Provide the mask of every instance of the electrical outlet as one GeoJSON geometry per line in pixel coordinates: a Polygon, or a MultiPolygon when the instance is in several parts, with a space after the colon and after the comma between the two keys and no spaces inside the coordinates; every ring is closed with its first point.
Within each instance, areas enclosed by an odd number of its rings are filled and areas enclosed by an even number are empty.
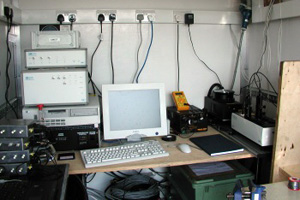
{"type": "Polygon", "coordinates": [[[182,16],[175,14],[174,16],[175,22],[182,22],[183,21],[182,16]]]}
{"type": "Polygon", "coordinates": [[[97,10],[96,13],[96,19],[98,19],[99,14],[103,14],[105,17],[104,23],[105,22],[110,22],[109,17],[112,13],[113,14],[116,16],[116,19],[113,21],[117,21],[117,12],[116,10],[97,10]]]}
{"type": "Polygon", "coordinates": [[[149,22],[149,18],[152,20],[150,21],[155,21],[155,11],[153,10],[136,10],[136,19],[135,17],[136,21],[140,21],[138,19],[137,20],[138,15],[143,15],[144,17],[143,21],[142,19],[141,21],[145,22],[149,22]]]}
{"type": "Polygon", "coordinates": [[[147,18],[150,23],[150,21],[154,22],[155,20],[155,14],[153,13],[149,13],[148,15],[147,13],[147,18]]]}
{"type": "Polygon", "coordinates": [[[72,23],[76,21],[77,19],[77,18],[76,14],[72,13],[71,12],[68,16],[68,18],[69,22],[73,22],[72,23]]]}
{"type": "Polygon", "coordinates": [[[67,23],[71,22],[68,20],[73,20],[75,15],[75,22],[77,19],[77,11],[75,10],[70,10],[68,11],[57,11],[56,14],[55,18],[57,19],[57,16],[61,14],[62,15],[64,16],[64,22],[62,23],[66,23],[67,21],[67,23]]]}
{"type": "Polygon", "coordinates": [[[174,18],[174,22],[180,21],[178,22],[184,22],[184,15],[187,13],[192,13],[192,11],[188,10],[190,11],[186,10],[188,11],[174,11],[173,14],[174,18]]]}

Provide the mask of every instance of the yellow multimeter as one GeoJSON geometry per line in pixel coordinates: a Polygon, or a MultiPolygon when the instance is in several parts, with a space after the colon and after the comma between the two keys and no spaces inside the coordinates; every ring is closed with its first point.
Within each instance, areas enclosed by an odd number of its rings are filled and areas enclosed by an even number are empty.
{"type": "Polygon", "coordinates": [[[182,91],[174,91],[173,93],[172,91],[172,96],[178,111],[190,110],[189,109],[189,105],[185,96],[184,92],[182,91]]]}

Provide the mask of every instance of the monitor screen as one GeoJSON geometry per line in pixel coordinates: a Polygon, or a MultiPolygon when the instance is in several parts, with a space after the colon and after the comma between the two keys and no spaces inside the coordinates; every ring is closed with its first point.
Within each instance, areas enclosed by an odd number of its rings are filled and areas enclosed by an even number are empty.
{"type": "Polygon", "coordinates": [[[104,140],[115,139],[125,139],[133,135],[137,134],[142,137],[160,136],[168,134],[167,133],[166,110],[164,84],[151,83],[149,84],[125,84],[103,85],[102,90],[103,119],[104,135],[104,140]]]}

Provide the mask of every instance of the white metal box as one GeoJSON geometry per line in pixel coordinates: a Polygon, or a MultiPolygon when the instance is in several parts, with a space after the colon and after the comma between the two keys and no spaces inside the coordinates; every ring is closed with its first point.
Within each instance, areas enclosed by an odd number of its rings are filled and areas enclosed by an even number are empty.
{"type": "Polygon", "coordinates": [[[30,106],[42,104],[47,105],[66,105],[87,104],[88,102],[87,69],[79,68],[74,69],[54,69],[48,70],[44,69],[36,70],[27,70],[22,72],[22,85],[23,105],[30,106]]]}
{"type": "Polygon", "coordinates": [[[234,113],[232,113],[231,122],[231,128],[248,138],[261,146],[269,146],[273,145],[274,129],[274,127],[263,127],[245,118],[240,114],[234,113]]]}
{"type": "MultiPolygon", "coordinates": [[[[38,123],[44,125],[48,127],[63,126],[69,126],[86,125],[93,124],[97,128],[100,123],[100,105],[98,96],[89,96],[89,103],[86,105],[61,106],[43,107],[42,112],[44,119],[43,121],[38,121],[38,123]]],[[[24,107],[22,110],[23,119],[30,119],[39,120],[39,111],[37,107],[24,107]]]]}
{"type": "Polygon", "coordinates": [[[32,45],[32,49],[45,49],[56,48],[54,49],[63,48],[80,48],[80,32],[78,31],[37,31],[31,33],[32,45]]]}
{"type": "Polygon", "coordinates": [[[26,65],[24,65],[28,68],[48,68],[69,67],[86,67],[87,65],[87,50],[88,49],[85,48],[81,49],[43,49],[29,50],[25,50],[25,57],[26,65]]]}

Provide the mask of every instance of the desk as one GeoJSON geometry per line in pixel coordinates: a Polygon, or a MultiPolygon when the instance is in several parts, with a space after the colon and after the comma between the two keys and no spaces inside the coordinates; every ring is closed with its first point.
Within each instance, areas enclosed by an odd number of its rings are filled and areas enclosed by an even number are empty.
{"type": "Polygon", "coordinates": [[[263,185],[266,187],[266,199],[271,200],[284,200],[282,199],[291,200],[299,200],[300,198],[300,191],[295,191],[289,190],[287,186],[288,184],[288,182],[286,181],[284,182],[280,182],[263,185]]]}
{"type": "MultiPolygon", "coordinates": [[[[134,170],[144,168],[170,167],[190,164],[221,161],[241,159],[254,157],[255,156],[246,150],[242,152],[212,157],[203,151],[198,149],[192,148],[192,152],[188,154],[181,152],[176,146],[181,143],[185,143],[190,145],[195,146],[194,144],[190,142],[188,138],[181,138],[177,136],[177,140],[174,142],[170,142],[162,141],[159,137],[151,138],[154,139],[159,140],[163,147],[170,155],[167,157],[158,158],[147,160],[138,161],[125,163],[116,165],[112,165],[100,167],[86,169],[82,161],[79,151],[75,151],[75,160],[63,161],[57,161],[58,164],[69,164],[69,174],[81,174],[101,172],[105,172],[127,170],[134,170]]],[[[191,137],[197,137],[216,134],[221,134],[210,126],[207,132],[202,132],[196,133],[191,137]]]]}

